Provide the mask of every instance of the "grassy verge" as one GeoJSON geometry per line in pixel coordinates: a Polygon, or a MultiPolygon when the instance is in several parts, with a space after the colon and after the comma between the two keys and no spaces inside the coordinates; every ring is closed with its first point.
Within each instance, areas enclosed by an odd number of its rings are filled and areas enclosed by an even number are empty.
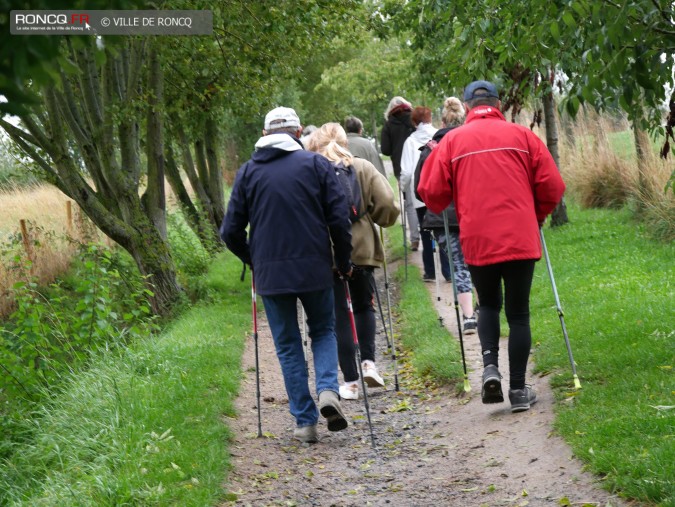
{"type": "Polygon", "coordinates": [[[539,370],[553,372],[552,383],[559,397],[557,428],[571,445],[576,455],[586,462],[592,471],[605,477],[605,485],[630,497],[675,505],[675,394],[673,379],[673,362],[675,358],[675,315],[672,308],[675,273],[673,269],[675,247],[646,240],[631,221],[628,211],[580,210],[572,206],[570,213],[572,222],[563,228],[545,231],[547,243],[582,387],[580,392],[569,391],[572,386],[570,368],[545,263],[538,262],[532,294],[533,337],[536,344],[536,363],[539,370]]]}
{"type": "Polygon", "coordinates": [[[397,309],[398,315],[398,328],[403,345],[412,352],[412,364],[418,373],[430,376],[436,380],[458,382],[463,378],[463,372],[458,341],[449,333],[445,327],[440,326],[431,296],[420,276],[419,269],[415,266],[409,266],[408,281],[405,282],[404,266],[400,266],[396,273],[396,278],[401,284],[401,298],[397,309]]]}
{"type": "Polygon", "coordinates": [[[233,401],[239,388],[241,355],[250,320],[246,284],[238,281],[240,266],[230,254],[218,258],[204,281],[213,297],[211,301],[191,308],[158,336],[135,344],[120,356],[99,360],[87,372],[77,375],[30,423],[31,440],[0,466],[0,505],[162,505],[201,506],[215,504],[223,493],[224,472],[228,465],[228,431],[222,417],[234,416],[233,401]]]}
{"type": "MultiPolygon", "coordinates": [[[[395,310],[398,317],[396,338],[401,340],[405,348],[412,352],[410,357],[412,365],[419,374],[430,376],[437,381],[450,382],[461,381],[463,372],[458,342],[445,328],[440,326],[432,298],[421,279],[418,268],[412,265],[408,265],[408,278],[406,282],[405,265],[400,265],[394,275],[401,288],[400,301],[395,310]]],[[[386,230],[388,262],[399,261],[404,257],[401,226],[398,224],[386,230]]]]}

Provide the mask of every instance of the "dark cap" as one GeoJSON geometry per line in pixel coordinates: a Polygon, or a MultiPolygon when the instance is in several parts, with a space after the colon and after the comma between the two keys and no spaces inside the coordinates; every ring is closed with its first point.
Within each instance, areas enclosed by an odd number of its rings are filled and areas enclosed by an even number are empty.
{"type": "Polygon", "coordinates": [[[499,98],[496,86],[492,83],[487,81],[479,80],[471,83],[465,88],[463,97],[465,102],[467,102],[475,98],[480,97],[492,97],[499,98]],[[486,90],[476,94],[476,91],[481,89],[486,90]]]}

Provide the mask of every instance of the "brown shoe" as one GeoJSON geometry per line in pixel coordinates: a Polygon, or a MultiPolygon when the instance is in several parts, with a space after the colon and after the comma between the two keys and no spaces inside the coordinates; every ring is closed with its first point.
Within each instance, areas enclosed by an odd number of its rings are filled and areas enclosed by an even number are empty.
{"type": "Polygon", "coordinates": [[[411,244],[411,250],[414,251],[418,251],[419,247],[419,241],[412,241],[411,244]]]}
{"type": "Polygon", "coordinates": [[[337,393],[333,391],[325,390],[319,394],[319,410],[322,416],[326,418],[329,431],[340,431],[345,429],[349,426],[347,420],[342,410],[337,393]]]}

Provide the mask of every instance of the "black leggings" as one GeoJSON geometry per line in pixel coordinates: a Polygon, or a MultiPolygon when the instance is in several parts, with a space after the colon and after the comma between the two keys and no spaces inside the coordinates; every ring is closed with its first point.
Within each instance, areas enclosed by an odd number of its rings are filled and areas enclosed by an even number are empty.
{"type": "MultiPolygon", "coordinates": [[[[369,360],[375,362],[375,335],[376,329],[375,312],[373,304],[374,292],[373,267],[359,267],[354,269],[353,277],[348,281],[362,361],[369,360]]],[[[334,285],[335,312],[336,322],[335,327],[337,338],[339,365],[346,383],[360,379],[356,358],[354,341],[343,282],[339,277],[335,276],[334,285]]]]}
{"type": "Polygon", "coordinates": [[[484,366],[493,364],[498,366],[500,327],[499,317],[503,302],[509,329],[508,351],[509,355],[510,389],[523,389],[525,385],[526,368],[531,346],[529,300],[535,264],[535,260],[521,260],[483,266],[469,266],[471,277],[477,292],[480,305],[480,316],[478,320],[478,332],[482,350],[484,366]],[[504,286],[504,296],[502,296],[502,279],[504,286]]]}

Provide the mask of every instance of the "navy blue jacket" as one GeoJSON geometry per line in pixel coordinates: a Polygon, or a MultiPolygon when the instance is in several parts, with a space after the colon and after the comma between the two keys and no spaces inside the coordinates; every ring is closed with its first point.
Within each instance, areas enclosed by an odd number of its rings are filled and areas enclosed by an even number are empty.
{"type": "Polygon", "coordinates": [[[349,271],[351,264],[351,225],[348,218],[348,204],[338,179],[329,161],[317,153],[305,151],[298,140],[288,134],[273,134],[260,139],[250,160],[239,169],[233,187],[226,215],[220,229],[220,235],[230,250],[244,262],[252,265],[255,274],[256,290],[260,295],[275,295],[314,291],[333,287],[333,250],[337,269],[343,272],[349,271]],[[250,222],[248,241],[246,228],[250,222]]]}

